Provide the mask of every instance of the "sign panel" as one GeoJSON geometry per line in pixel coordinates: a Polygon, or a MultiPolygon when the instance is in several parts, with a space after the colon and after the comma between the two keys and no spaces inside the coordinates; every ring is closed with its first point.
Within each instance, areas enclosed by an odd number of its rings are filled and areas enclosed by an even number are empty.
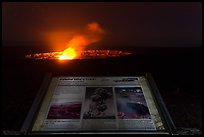
{"type": "Polygon", "coordinates": [[[71,131],[84,132],[88,131],[97,132],[109,131],[122,132],[135,132],[168,133],[168,129],[163,120],[158,108],[153,94],[146,77],[142,76],[136,77],[70,77],[61,76],[63,77],[52,77],[49,87],[46,93],[31,130],[33,132],[64,132],[71,131]]]}

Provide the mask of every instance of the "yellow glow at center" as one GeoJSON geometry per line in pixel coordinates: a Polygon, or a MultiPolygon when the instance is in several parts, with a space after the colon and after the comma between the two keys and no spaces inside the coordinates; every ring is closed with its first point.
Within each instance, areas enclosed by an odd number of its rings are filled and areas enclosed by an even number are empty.
{"type": "Polygon", "coordinates": [[[70,60],[75,58],[76,56],[77,55],[75,50],[73,50],[75,49],[70,47],[68,48],[65,50],[64,50],[62,55],[60,56],[59,57],[60,60],[70,60]]]}

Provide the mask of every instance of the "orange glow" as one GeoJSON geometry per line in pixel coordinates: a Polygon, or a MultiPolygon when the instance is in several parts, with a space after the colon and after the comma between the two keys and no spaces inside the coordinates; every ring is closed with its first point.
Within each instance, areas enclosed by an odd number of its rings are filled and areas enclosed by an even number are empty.
{"type": "Polygon", "coordinates": [[[58,59],[63,60],[69,60],[73,59],[77,56],[76,52],[73,48],[69,47],[71,48],[68,48],[62,52],[64,53],[58,57],[60,58],[58,59]]]}
{"type": "Polygon", "coordinates": [[[92,43],[97,42],[101,39],[105,32],[100,26],[98,23],[94,22],[92,22],[87,25],[85,29],[85,32],[80,34],[75,35],[67,44],[67,46],[68,48],[64,50],[62,55],[60,56],[59,57],[60,60],[71,59],[73,59],[80,54],[79,52],[84,50],[86,46],[87,46],[92,43]]]}
{"type": "Polygon", "coordinates": [[[74,54],[75,50],[71,48],[69,48],[69,52],[70,51],[68,55],[62,56],[63,54],[63,52],[53,52],[43,53],[29,54],[24,57],[32,59],[53,60],[64,60],[81,59],[101,59],[105,58],[118,57],[130,55],[131,53],[126,51],[114,50],[85,50],[76,52],[79,54],[74,54]]]}
{"type": "MultiPolygon", "coordinates": [[[[101,27],[98,23],[94,22],[87,24],[84,31],[82,31],[82,33],[75,35],[69,40],[67,44],[62,44],[60,39],[59,40],[59,48],[61,44],[66,46],[67,47],[64,51],[56,52],[41,53],[31,54],[24,56],[27,58],[35,59],[39,59],[52,60],[50,59],[59,60],[63,60],[82,59],[94,59],[101,58],[114,57],[118,57],[131,54],[131,53],[123,51],[115,50],[86,50],[86,47],[91,44],[97,42],[101,40],[105,33],[105,30],[101,28],[101,27]]],[[[56,37],[52,37],[53,39],[57,39],[60,38],[60,35],[56,35],[56,37]]],[[[64,38],[65,37],[61,38],[64,39],[64,38]]]]}

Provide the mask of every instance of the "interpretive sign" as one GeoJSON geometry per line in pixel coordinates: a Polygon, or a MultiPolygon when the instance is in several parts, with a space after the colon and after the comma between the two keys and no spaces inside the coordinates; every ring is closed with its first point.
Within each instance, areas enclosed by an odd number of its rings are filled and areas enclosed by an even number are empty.
{"type": "Polygon", "coordinates": [[[162,112],[157,104],[156,99],[148,80],[146,76],[127,76],[115,77],[117,76],[109,77],[80,77],[60,76],[51,77],[48,87],[43,97],[42,102],[31,123],[30,129],[26,129],[28,133],[74,133],[72,132],[79,133],[93,132],[102,133],[107,132],[122,133],[155,133],[170,134],[170,128],[164,118],[162,112]]]}

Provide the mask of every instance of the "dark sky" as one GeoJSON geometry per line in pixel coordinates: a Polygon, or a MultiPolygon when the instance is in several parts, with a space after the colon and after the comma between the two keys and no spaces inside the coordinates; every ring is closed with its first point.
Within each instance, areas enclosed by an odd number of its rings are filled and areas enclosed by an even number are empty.
{"type": "Polygon", "coordinates": [[[141,46],[187,46],[185,47],[194,46],[202,46],[202,3],[195,3],[191,2],[187,3],[177,3],[179,2],[169,3],[166,2],[162,3],[147,3],[149,2],[141,3],[74,3],[41,3],[43,2],[34,3],[30,2],[26,3],[2,3],[2,35],[3,43],[12,42],[45,42],[51,45],[62,44],[70,40],[72,36],[79,32],[89,23],[95,21],[99,23],[103,28],[107,30],[107,33],[103,40],[98,43],[109,45],[118,45],[141,46]]]}

